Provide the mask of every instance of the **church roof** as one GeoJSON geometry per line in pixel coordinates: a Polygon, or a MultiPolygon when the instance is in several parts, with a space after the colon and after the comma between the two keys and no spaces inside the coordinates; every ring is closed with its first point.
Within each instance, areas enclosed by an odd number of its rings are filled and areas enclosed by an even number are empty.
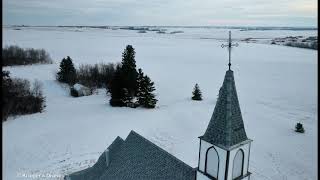
{"type": "Polygon", "coordinates": [[[105,152],[101,155],[96,163],[91,167],[87,169],[68,175],[71,180],[143,180],[190,180],[195,178],[195,169],[194,169],[172,155],[154,144],[132,130],[124,142],[121,138],[117,138],[109,147],[110,162],[108,166],[106,165],[105,160],[106,159],[105,152]]]}
{"type": "MultiPolygon", "coordinates": [[[[106,160],[106,155],[104,151],[93,166],[83,170],[68,175],[70,179],[75,180],[96,180],[100,178],[100,177],[105,171],[107,167],[106,160]]],[[[121,148],[125,141],[121,138],[118,136],[112,143],[108,148],[110,155],[109,153],[110,161],[112,161],[117,155],[117,153],[119,153],[121,148]]]]}
{"type": "Polygon", "coordinates": [[[225,75],[224,81],[222,86],[219,91],[219,94],[215,108],[208,126],[205,133],[200,138],[210,143],[221,147],[225,149],[230,149],[231,147],[248,140],[245,130],[238,99],[236,89],[233,72],[232,70],[228,70],[225,75]]]}

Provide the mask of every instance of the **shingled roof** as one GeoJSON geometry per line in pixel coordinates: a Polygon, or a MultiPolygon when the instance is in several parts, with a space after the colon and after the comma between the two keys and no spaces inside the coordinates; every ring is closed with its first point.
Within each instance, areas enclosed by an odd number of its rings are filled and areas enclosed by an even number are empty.
{"type": "Polygon", "coordinates": [[[200,138],[210,143],[221,147],[227,149],[235,145],[248,140],[245,130],[238,99],[236,89],[233,72],[232,70],[228,70],[225,75],[224,81],[222,86],[219,91],[219,94],[215,108],[208,126],[205,133],[200,138]]]}
{"type": "Polygon", "coordinates": [[[154,144],[132,130],[124,142],[121,138],[117,138],[109,147],[109,159],[110,157],[109,165],[106,164],[106,152],[102,153],[96,164],[89,168],[66,176],[73,180],[139,180],[191,180],[195,179],[195,169],[194,169],[175,157],[154,144]]]}

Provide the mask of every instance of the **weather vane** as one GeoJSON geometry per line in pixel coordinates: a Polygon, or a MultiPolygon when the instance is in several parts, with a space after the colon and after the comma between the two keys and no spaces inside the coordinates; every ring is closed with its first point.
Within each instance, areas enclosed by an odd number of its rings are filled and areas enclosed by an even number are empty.
{"type": "Polygon", "coordinates": [[[229,64],[228,62],[229,69],[230,71],[231,63],[231,49],[233,46],[236,47],[238,46],[238,43],[236,43],[232,44],[231,35],[231,31],[229,31],[229,39],[228,44],[222,44],[221,46],[222,48],[227,47],[228,47],[229,55],[229,64]]]}

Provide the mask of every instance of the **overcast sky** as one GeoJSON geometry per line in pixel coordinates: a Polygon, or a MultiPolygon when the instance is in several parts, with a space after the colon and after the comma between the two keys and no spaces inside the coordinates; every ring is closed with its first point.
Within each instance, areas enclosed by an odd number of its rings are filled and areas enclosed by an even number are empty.
{"type": "Polygon", "coordinates": [[[3,23],[6,25],[100,25],[181,25],[190,26],[194,25],[233,26],[317,26],[317,0],[3,0],[3,23]]]}

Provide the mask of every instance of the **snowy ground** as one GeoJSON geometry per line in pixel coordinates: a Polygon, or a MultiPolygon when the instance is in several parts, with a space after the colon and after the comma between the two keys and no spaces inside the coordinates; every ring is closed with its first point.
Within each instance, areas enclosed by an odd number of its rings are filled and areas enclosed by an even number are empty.
{"type": "MultiPolygon", "coordinates": [[[[59,176],[91,166],[99,156],[117,136],[126,137],[131,129],[139,133],[193,167],[197,167],[199,143],[198,137],[204,133],[214,108],[219,89],[222,83],[227,66],[227,50],[221,48],[221,40],[228,36],[227,29],[183,29],[184,33],[170,34],[158,34],[154,32],[138,33],[134,31],[122,30],[89,29],[77,32],[71,28],[26,28],[19,30],[4,28],[3,45],[18,45],[22,47],[44,48],[49,52],[56,63],[51,65],[36,65],[5,68],[11,71],[11,76],[26,78],[31,80],[38,79],[44,83],[44,92],[47,102],[47,107],[44,113],[40,113],[12,118],[3,123],[3,164],[4,180],[25,179],[46,179],[44,178],[24,178],[20,176],[46,174],[59,176]],[[136,51],[137,66],[142,68],[155,82],[157,97],[159,101],[156,109],[150,110],[145,109],[113,108],[108,105],[109,98],[102,89],[95,95],[78,98],[70,97],[66,88],[54,80],[54,75],[62,58],[69,55],[77,65],[84,63],[109,62],[120,62],[122,52],[127,44],[132,44],[136,51]],[[195,83],[199,83],[205,99],[200,102],[190,101],[191,92],[195,83]]],[[[315,180],[317,173],[317,72],[317,51],[313,50],[262,44],[239,43],[239,47],[234,49],[232,55],[232,64],[243,117],[248,137],[254,140],[252,145],[249,171],[252,171],[252,180],[315,180]],[[303,122],[306,134],[298,134],[293,131],[296,122],[303,122]]],[[[232,30],[235,38],[263,37],[310,36],[315,35],[317,31],[246,31],[232,30]]]]}

